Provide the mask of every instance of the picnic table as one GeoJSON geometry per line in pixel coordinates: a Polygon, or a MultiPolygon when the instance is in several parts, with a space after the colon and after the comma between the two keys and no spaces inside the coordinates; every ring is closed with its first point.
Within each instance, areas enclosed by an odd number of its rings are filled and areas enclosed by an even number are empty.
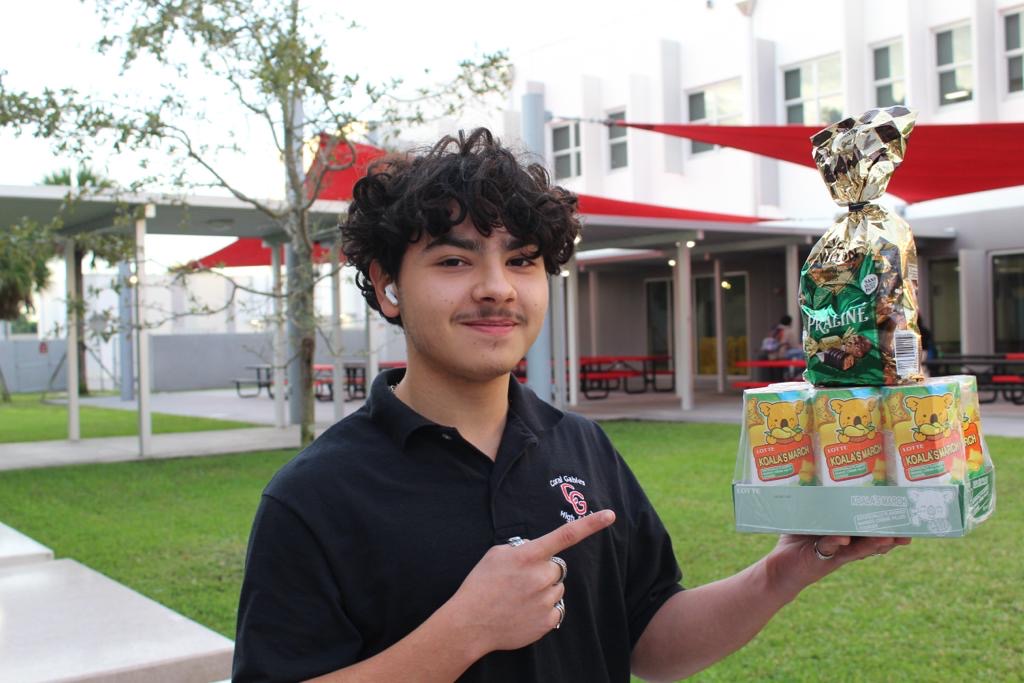
{"type": "Polygon", "coordinates": [[[630,394],[645,393],[649,387],[655,391],[670,392],[675,390],[674,371],[667,367],[671,358],[667,355],[600,355],[600,356],[580,356],[580,390],[589,399],[599,399],[606,398],[610,391],[621,389],[630,394]],[[667,387],[658,387],[657,377],[667,375],[671,378],[667,387]],[[635,388],[630,385],[630,379],[640,379],[640,388],[635,388]]]}
{"type": "MultiPolygon", "coordinates": [[[[345,374],[344,387],[346,400],[353,400],[366,397],[366,359],[343,360],[343,366],[345,374]]],[[[334,366],[330,364],[314,364],[314,395],[317,400],[326,401],[332,401],[334,397],[334,366]]],[[[377,363],[380,370],[406,367],[406,363],[402,361],[385,361],[377,363]]]]}
{"type": "Polygon", "coordinates": [[[961,374],[968,374],[976,376],[978,387],[979,399],[981,403],[993,403],[1001,396],[1008,402],[1018,405],[1024,405],[1024,353],[1004,353],[1002,354],[987,354],[950,355],[923,361],[934,376],[961,374]]]}
{"type": "Polygon", "coordinates": [[[246,365],[245,369],[254,371],[254,376],[246,377],[237,377],[232,380],[234,382],[238,396],[242,398],[248,398],[257,397],[260,393],[262,389],[266,388],[268,395],[273,399],[273,392],[272,366],[269,364],[256,364],[254,365],[246,365]],[[255,391],[250,390],[255,385],[255,391]]]}

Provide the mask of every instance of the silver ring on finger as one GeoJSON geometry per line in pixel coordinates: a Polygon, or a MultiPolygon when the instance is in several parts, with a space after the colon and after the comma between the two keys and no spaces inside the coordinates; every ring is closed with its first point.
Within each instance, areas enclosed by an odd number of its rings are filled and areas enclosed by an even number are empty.
{"type": "Polygon", "coordinates": [[[529,539],[525,539],[519,536],[515,536],[508,539],[507,544],[512,547],[518,547],[527,543],[529,539]]]}
{"type": "Polygon", "coordinates": [[[558,566],[560,570],[560,577],[556,581],[554,585],[559,585],[557,584],[563,583],[567,575],[567,565],[565,561],[561,558],[557,556],[551,556],[550,561],[558,566]]]}
{"type": "Polygon", "coordinates": [[[819,548],[817,539],[813,545],[813,549],[816,556],[819,560],[826,561],[833,559],[835,556],[835,551],[830,554],[826,554],[822,552],[819,548]]]}
{"type": "Polygon", "coordinates": [[[554,627],[555,630],[559,629],[563,622],[565,617],[565,608],[564,599],[560,599],[557,603],[555,603],[554,607],[559,613],[559,619],[557,623],[554,627]]]}

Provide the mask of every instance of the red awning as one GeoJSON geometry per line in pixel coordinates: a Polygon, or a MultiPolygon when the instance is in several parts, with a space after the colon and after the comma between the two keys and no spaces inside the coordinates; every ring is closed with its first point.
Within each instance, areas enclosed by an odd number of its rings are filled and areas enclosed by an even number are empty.
{"type": "MultiPolygon", "coordinates": [[[[272,264],[271,248],[265,246],[260,238],[241,238],[227,246],[192,263],[197,267],[211,268],[255,266],[268,266],[272,264]]],[[[314,244],[313,258],[315,262],[324,262],[330,260],[329,250],[318,244],[314,244]]],[[[344,262],[344,255],[341,255],[341,261],[344,262]]]]}
{"type": "MultiPolygon", "coordinates": [[[[905,160],[894,176],[887,191],[910,203],[1020,185],[1024,185],[1024,123],[986,123],[982,124],[918,124],[909,138],[905,160]]],[[[818,126],[737,126],[616,122],[617,125],[653,131],[703,142],[731,147],[814,168],[810,138],[822,128],[818,126]]]]}

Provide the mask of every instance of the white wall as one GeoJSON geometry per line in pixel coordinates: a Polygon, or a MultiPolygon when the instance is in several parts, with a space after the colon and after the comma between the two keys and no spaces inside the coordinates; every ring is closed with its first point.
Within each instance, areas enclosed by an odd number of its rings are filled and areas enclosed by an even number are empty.
{"type": "MultiPolygon", "coordinates": [[[[543,83],[546,108],[556,117],[551,125],[559,125],[559,117],[603,118],[609,111],[626,106],[628,120],[647,122],[686,122],[686,93],[727,79],[740,78],[747,100],[744,122],[770,124],[783,121],[782,72],[786,67],[830,54],[840,54],[844,86],[844,111],[854,115],[874,105],[872,49],[880,43],[902,39],[909,105],[920,110],[919,123],[940,123],[1024,119],[1024,94],[1006,95],[1002,13],[1024,7],[1018,0],[759,0],[752,19],[743,16],[732,2],[686,3],[665,8],[655,16],[631,17],[624,11],[622,24],[581,37],[567,30],[566,39],[515,55],[516,81],[509,104],[514,110],[528,82],[543,83]],[[935,31],[967,20],[973,28],[975,97],[970,102],[938,106],[938,76],[935,64],[935,31]]],[[[664,136],[637,130],[629,130],[630,167],[609,170],[606,128],[596,123],[582,124],[583,175],[563,182],[572,190],[622,199],[733,213],[776,213],[793,218],[830,218],[836,209],[816,172],[787,163],[758,161],[754,155],[728,148],[690,156],[688,142],[665,141],[664,136]],[[759,207],[758,172],[762,180],[759,207]]]]}

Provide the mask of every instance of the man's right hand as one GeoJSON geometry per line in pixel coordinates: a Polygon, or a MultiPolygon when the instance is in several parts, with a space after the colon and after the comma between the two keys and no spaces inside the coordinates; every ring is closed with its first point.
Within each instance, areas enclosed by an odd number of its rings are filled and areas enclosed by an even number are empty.
{"type": "Polygon", "coordinates": [[[494,650],[514,650],[533,643],[559,624],[561,616],[555,605],[564,595],[564,584],[557,582],[561,576],[561,568],[551,561],[552,557],[612,524],[616,515],[610,510],[603,510],[564,525],[543,536],[516,547],[505,545],[492,547],[472,570],[448,604],[471,639],[481,648],[478,658],[494,650]]]}

